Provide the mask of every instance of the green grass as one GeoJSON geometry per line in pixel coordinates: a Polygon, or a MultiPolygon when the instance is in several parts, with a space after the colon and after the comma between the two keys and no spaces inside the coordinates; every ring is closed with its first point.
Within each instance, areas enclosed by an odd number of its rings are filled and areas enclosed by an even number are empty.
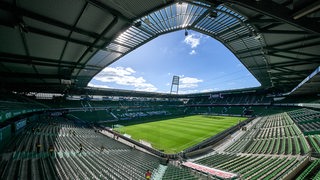
{"type": "Polygon", "coordinates": [[[140,124],[125,126],[121,128],[114,129],[124,134],[125,133],[131,135],[133,139],[138,140],[144,140],[151,143],[152,147],[160,150],[164,150],[165,153],[175,153],[179,152],[204,140],[214,135],[219,133],[232,126],[237,124],[239,120],[243,120],[246,118],[238,117],[210,116],[196,115],[190,116],[170,119],[140,124]]]}

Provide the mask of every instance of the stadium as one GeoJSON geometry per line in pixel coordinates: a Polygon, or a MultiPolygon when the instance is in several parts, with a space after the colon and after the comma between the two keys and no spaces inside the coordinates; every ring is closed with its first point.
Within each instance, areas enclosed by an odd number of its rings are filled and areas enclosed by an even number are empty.
{"type": "MultiPolygon", "coordinates": [[[[308,0],[171,0],[29,0],[15,1],[8,0],[0,2],[0,132],[0,179],[130,179],[177,180],[200,179],[320,179],[320,1],[308,0]],[[184,94],[155,92],[92,87],[87,85],[100,72],[136,49],[160,36],[182,30],[199,32],[222,43],[256,79],[262,85],[258,87],[184,94]]],[[[173,78],[172,86],[179,88],[179,78],[173,78]]]]}

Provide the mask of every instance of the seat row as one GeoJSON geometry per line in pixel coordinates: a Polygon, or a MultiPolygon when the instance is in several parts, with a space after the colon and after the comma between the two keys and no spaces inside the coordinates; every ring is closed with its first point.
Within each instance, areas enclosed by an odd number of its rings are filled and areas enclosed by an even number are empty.
{"type": "Polygon", "coordinates": [[[30,179],[118,179],[143,179],[147,169],[153,170],[159,166],[159,158],[143,152],[134,149],[115,140],[105,136],[88,127],[82,127],[65,120],[56,125],[46,125],[43,123],[37,123],[26,131],[15,137],[12,143],[15,147],[9,149],[6,153],[7,158],[2,158],[0,162],[1,169],[0,172],[0,179],[20,179],[23,177],[30,179]],[[54,153],[48,152],[48,148],[52,145],[54,146],[54,153]],[[32,132],[32,128],[40,129],[40,131],[32,132]],[[41,145],[38,153],[38,144],[41,145]]]}
{"type": "Polygon", "coordinates": [[[298,165],[304,161],[304,159],[298,159],[295,157],[273,157],[259,156],[243,155],[221,154],[218,153],[202,159],[198,160],[194,162],[207,166],[223,170],[240,174],[243,179],[276,179],[281,178],[289,172],[293,170],[298,165]]]}

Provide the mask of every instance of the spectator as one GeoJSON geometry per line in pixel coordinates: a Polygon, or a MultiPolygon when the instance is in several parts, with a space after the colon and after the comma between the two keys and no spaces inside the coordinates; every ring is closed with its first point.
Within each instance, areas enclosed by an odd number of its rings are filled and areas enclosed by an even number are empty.
{"type": "Polygon", "coordinates": [[[53,156],[54,152],[54,148],[52,144],[50,144],[48,151],[49,151],[49,155],[52,156],[53,156]]]}
{"type": "Polygon", "coordinates": [[[152,175],[152,174],[149,169],[148,169],[145,175],[146,179],[146,180],[150,180],[152,175]]]}
{"type": "Polygon", "coordinates": [[[168,156],[166,159],[166,165],[168,165],[170,161],[168,156]]]}
{"type": "Polygon", "coordinates": [[[36,143],[37,154],[38,153],[40,152],[41,145],[39,141],[36,143]]]}
{"type": "Polygon", "coordinates": [[[83,147],[81,143],[79,145],[79,153],[81,153],[83,149],[83,147]]]}
{"type": "Polygon", "coordinates": [[[105,149],[103,145],[101,145],[100,153],[101,151],[102,153],[104,149],[105,149]]]}

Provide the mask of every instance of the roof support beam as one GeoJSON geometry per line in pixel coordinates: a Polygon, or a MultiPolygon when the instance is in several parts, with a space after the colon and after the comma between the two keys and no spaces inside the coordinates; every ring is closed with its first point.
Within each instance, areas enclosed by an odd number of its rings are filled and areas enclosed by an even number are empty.
{"type": "Polygon", "coordinates": [[[280,75],[281,76],[271,76],[275,78],[272,78],[272,81],[275,82],[280,82],[278,81],[286,82],[291,81],[291,82],[295,81],[296,82],[302,82],[298,79],[300,78],[294,77],[284,77],[280,75]]]}
{"type": "MultiPolygon", "coordinates": [[[[116,44],[130,49],[134,47],[130,46],[129,46],[125,44],[114,41],[112,41],[113,44],[116,44]]],[[[110,43],[111,41],[112,40],[108,40],[110,43]]]]}
{"type": "Polygon", "coordinates": [[[311,72],[307,70],[302,70],[296,71],[298,70],[293,70],[283,67],[274,67],[273,69],[277,70],[278,71],[282,71],[278,73],[271,73],[272,77],[279,77],[291,75],[291,76],[293,75],[298,76],[302,78],[306,77],[307,74],[311,72]]]}
{"type": "Polygon", "coordinates": [[[269,30],[277,27],[282,24],[274,23],[270,23],[270,24],[263,26],[259,28],[259,31],[269,30]]]}
{"type": "MultiPolygon", "coordinates": [[[[20,30],[20,33],[19,33],[22,40],[23,45],[25,52],[26,55],[29,56],[30,56],[30,52],[28,47],[26,38],[25,34],[22,30],[21,28],[23,28],[19,26],[20,30]]],[[[36,74],[38,73],[38,72],[34,66],[33,64],[32,67],[36,74]]],[[[33,62],[27,62],[30,64],[33,62]]],[[[24,78],[22,75],[21,78],[24,78]]]]}
{"type": "MultiPolygon", "coordinates": [[[[78,58],[77,64],[81,63],[81,62],[86,55],[91,51],[92,51],[93,46],[95,46],[100,40],[101,39],[103,38],[108,31],[112,29],[114,25],[118,22],[118,17],[115,16],[111,23],[108,25],[100,35],[99,37],[94,40],[96,41],[94,41],[92,46],[89,46],[79,59],[78,58]]],[[[93,53],[91,54],[95,54],[99,49],[98,49],[93,53]]]]}
{"type": "Polygon", "coordinates": [[[98,8],[99,8],[109,14],[109,13],[112,14],[117,17],[122,19],[123,20],[128,21],[126,22],[130,23],[133,21],[131,20],[126,17],[120,12],[115,9],[111,8],[112,7],[107,6],[101,2],[96,0],[86,0],[86,2],[90,3],[92,5],[97,7],[98,8]]]}
{"type": "Polygon", "coordinates": [[[302,78],[307,76],[308,74],[306,72],[302,71],[301,72],[299,71],[295,72],[297,71],[293,71],[291,72],[285,72],[275,73],[271,73],[271,77],[276,77],[291,76],[297,76],[302,78]]]}
{"type": "MultiPolygon", "coordinates": [[[[50,59],[37,57],[33,57],[21,55],[17,55],[5,53],[0,53],[0,62],[13,63],[35,65],[40,65],[47,66],[58,67],[62,66],[63,67],[74,67],[74,65],[77,69],[82,68],[83,68],[83,65],[81,64],[76,64],[75,62],[65,61],[59,61],[54,59],[50,59]]],[[[100,70],[101,68],[102,67],[94,66],[86,66],[85,70],[86,69],[91,70],[100,70]]]]}
{"type": "MultiPolygon", "coordinates": [[[[68,41],[73,42],[73,43],[82,45],[87,46],[93,46],[92,43],[76,39],[64,36],[57,34],[56,34],[46,31],[36,28],[32,27],[30,27],[29,25],[28,30],[33,33],[38,34],[45,36],[46,36],[57,39],[65,41],[68,41]]],[[[94,47],[98,48],[102,48],[99,46],[94,46],[94,47]]]]}
{"type": "MultiPolygon", "coordinates": [[[[107,33],[117,24],[119,18],[116,16],[114,16],[114,18],[111,22],[103,31],[100,35],[93,43],[93,45],[97,44],[106,34],[107,33]]],[[[86,55],[91,51],[92,51],[92,47],[88,47],[86,50],[79,59],[78,58],[77,64],[81,63],[81,62],[86,55]]],[[[95,52],[92,53],[89,58],[86,59],[83,66],[88,63],[88,61],[101,49],[96,49],[95,52]]],[[[107,44],[111,43],[111,41],[107,41],[101,46],[103,47],[107,46],[107,44]]],[[[80,68],[76,74],[79,75],[82,69],[80,68]]],[[[74,69],[76,68],[73,68],[71,72],[74,73],[74,69]]],[[[114,61],[118,59],[123,56],[120,56],[120,57],[114,60],[114,61]]],[[[125,26],[129,26],[129,24],[125,25],[125,26]]],[[[126,52],[128,53],[131,51],[126,52]]],[[[126,27],[122,27],[124,28],[126,27]]]]}
{"type": "Polygon", "coordinates": [[[87,7],[88,3],[85,3],[85,4],[81,10],[81,11],[78,16],[75,22],[72,27],[72,28],[69,33],[65,43],[59,59],[61,61],[63,57],[68,44],[71,39],[72,39],[71,36],[79,21],[84,12],[87,7]]]}
{"type": "Polygon", "coordinates": [[[204,13],[197,18],[191,25],[191,27],[194,27],[196,25],[208,15],[212,10],[211,9],[207,9],[204,13]]]}
{"type": "MultiPolygon", "coordinates": [[[[89,3],[99,8],[100,8],[108,13],[112,14],[114,17],[110,24],[106,27],[100,35],[94,41],[92,46],[89,46],[79,59],[78,58],[77,64],[81,62],[86,55],[93,50],[92,48],[101,40],[103,40],[105,35],[116,25],[119,19],[121,19],[127,22],[127,25],[125,26],[129,26],[132,22],[133,21],[129,19],[124,16],[123,14],[116,10],[107,6],[104,4],[96,0],[85,0],[89,3]]],[[[95,54],[101,49],[111,42],[112,41],[106,40],[105,39],[105,43],[102,46],[102,47],[95,50],[87,60],[85,60],[84,64],[86,64],[93,56],[95,54]]],[[[77,73],[78,76],[80,72],[80,69],[77,73]]],[[[74,69],[73,68],[71,72],[73,73],[74,69]]]]}
{"type": "MultiPolygon", "coordinates": [[[[283,62],[270,64],[268,65],[269,69],[268,70],[270,69],[271,70],[275,68],[280,68],[284,66],[288,67],[297,66],[309,65],[312,64],[317,65],[320,63],[312,62],[308,62],[310,63],[298,61],[286,61],[288,62],[283,62]]],[[[254,71],[255,70],[265,70],[268,68],[264,65],[260,66],[253,66],[247,68],[254,71]]]]}
{"type": "Polygon", "coordinates": [[[229,39],[224,40],[224,43],[229,43],[242,39],[250,36],[250,34],[242,34],[244,35],[240,35],[229,39]]]}
{"type": "Polygon", "coordinates": [[[286,61],[288,62],[284,62],[274,63],[268,66],[272,69],[272,68],[286,66],[286,67],[299,66],[314,64],[318,64],[320,63],[311,62],[307,63],[309,62],[294,61],[286,61]]]}
{"type": "Polygon", "coordinates": [[[264,50],[266,50],[268,55],[271,54],[281,53],[285,53],[297,55],[301,55],[308,56],[316,58],[319,58],[320,60],[320,55],[311,54],[309,53],[299,52],[288,50],[279,49],[275,48],[267,48],[264,50]]]}
{"type": "Polygon", "coordinates": [[[276,47],[285,45],[286,46],[290,45],[291,44],[296,44],[300,42],[306,42],[304,41],[314,40],[314,39],[319,37],[320,36],[310,35],[309,36],[295,39],[291,39],[287,41],[282,42],[274,44],[268,45],[269,49],[271,47],[276,47]]]}
{"type": "MultiPolygon", "coordinates": [[[[19,7],[15,7],[9,3],[1,1],[0,2],[0,9],[10,12],[13,12],[17,11],[21,14],[20,15],[45,23],[65,29],[70,30],[72,30],[73,28],[73,31],[78,33],[89,37],[96,38],[100,35],[99,34],[81,29],[76,27],[74,29],[73,26],[72,25],[66,24],[60,21],[55,20],[50,18],[24,9],[19,7]]],[[[12,22],[11,27],[15,26],[15,24],[13,24],[17,22],[12,22]]]]}
{"type": "Polygon", "coordinates": [[[296,58],[288,56],[275,54],[270,54],[270,56],[272,56],[282,58],[292,60],[296,60],[292,62],[298,61],[301,62],[306,62],[307,64],[310,63],[319,63],[320,65],[320,59],[318,58],[312,58],[304,59],[296,58]]]}
{"type": "MultiPolygon", "coordinates": [[[[26,30],[31,33],[37,34],[60,40],[73,42],[73,43],[82,45],[87,46],[91,46],[92,44],[92,43],[76,39],[72,38],[68,38],[68,37],[57,34],[40,29],[34,27],[28,26],[26,30]]],[[[1,22],[0,20],[0,25],[3,25],[8,27],[12,27],[12,26],[4,22],[1,22]]],[[[96,48],[102,48],[99,46],[93,46],[96,48]]]]}
{"type": "MultiPolygon", "coordinates": [[[[30,56],[30,52],[27,44],[27,40],[25,34],[27,29],[26,28],[25,26],[24,28],[24,24],[20,25],[22,24],[19,23],[18,27],[20,31],[20,33],[19,33],[21,37],[25,51],[25,54],[28,56],[30,56]]],[[[21,22],[22,23],[24,23],[22,19],[22,17],[20,17],[20,13],[17,9],[17,4],[16,0],[14,0],[13,2],[13,6],[15,10],[16,9],[14,16],[14,17],[16,20],[21,22]]],[[[40,74],[39,73],[37,69],[34,65],[35,64],[31,64],[33,62],[29,62],[29,64],[33,65],[32,66],[32,70],[33,69],[36,75],[40,74]]],[[[46,82],[40,77],[39,77],[42,82],[46,82]]],[[[22,76],[20,77],[24,78],[26,77],[22,76]]]]}
{"type": "Polygon", "coordinates": [[[309,56],[315,58],[319,58],[320,60],[320,56],[318,55],[307,53],[302,52],[298,52],[294,51],[281,49],[271,48],[267,47],[269,48],[264,48],[264,55],[263,53],[253,54],[245,56],[238,56],[242,59],[253,57],[267,55],[273,55],[277,53],[281,53],[281,52],[289,54],[300,55],[309,56]]]}
{"type": "Polygon", "coordinates": [[[241,0],[222,0],[220,1],[225,2],[242,6],[256,11],[283,22],[285,22],[292,25],[309,32],[309,33],[316,34],[320,34],[320,23],[303,17],[297,20],[295,20],[291,17],[294,15],[294,12],[284,6],[283,6],[272,1],[263,1],[241,0]]]}
{"type": "Polygon", "coordinates": [[[248,20],[244,23],[253,24],[263,24],[268,23],[277,24],[281,24],[283,23],[274,19],[264,19],[256,18],[252,18],[248,20]]]}
{"type": "Polygon", "coordinates": [[[268,30],[272,28],[276,27],[284,23],[282,22],[272,18],[268,19],[261,19],[266,17],[265,16],[261,14],[260,14],[258,15],[254,17],[253,17],[246,21],[246,23],[253,24],[259,24],[259,26],[261,26],[258,30],[259,32],[263,30],[268,30]]]}
{"type": "Polygon", "coordinates": [[[278,83],[282,84],[286,83],[285,84],[289,83],[292,84],[297,84],[302,81],[300,81],[300,80],[295,77],[285,77],[287,78],[272,79],[272,81],[278,83]]]}
{"type": "MultiPolygon", "coordinates": [[[[268,45],[268,48],[270,48],[282,46],[287,46],[291,44],[296,44],[300,42],[304,42],[306,41],[313,40],[319,36],[310,35],[310,36],[297,39],[295,39],[279,43],[268,45]]],[[[246,50],[235,52],[235,54],[239,55],[255,51],[262,50],[261,48],[256,48],[252,49],[246,50]]],[[[314,46],[320,44],[320,42],[315,42],[317,43],[310,43],[309,45],[305,44],[304,47],[310,46],[314,46]]],[[[292,47],[286,49],[284,50],[289,50],[296,49],[301,47],[301,44],[300,46],[296,46],[292,48],[292,47]]]]}
{"type": "Polygon", "coordinates": [[[41,78],[46,79],[61,79],[65,78],[65,76],[58,74],[43,74],[37,73],[39,74],[27,73],[21,73],[13,72],[15,73],[10,72],[12,73],[6,72],[0,72],[0,76],[2,77],[11,78],[22,78],[20,77],[26,78],[30,78],[37,79],[41,78]]]}
{"type": "Polygon", "coordinates": [[[284,34],[288,35],[286,34],[299,35],[303,35],[310,34],[309,32],[303,31],[298,31],[282,30],[261,30],[258,32],[266,34],[284,34]]]}
{"type": "Polygon", "coordinates": [[[316,41],[316,42],[309,43],[305,43],[302,45],[297,45],[287,48],[282,49],[284,50],[291,50],[303,48],[315,46],[320,46],[320,41],[316,41]]]}
{"type": "Polygon", "coordinates": [[[243,25],[241,24],[237,24],[239,25],[236,25],[223,31],[218,33],[216,36],[222,36],[222,35],[235,30],[238,28],[239,28],[243,25]]]}

